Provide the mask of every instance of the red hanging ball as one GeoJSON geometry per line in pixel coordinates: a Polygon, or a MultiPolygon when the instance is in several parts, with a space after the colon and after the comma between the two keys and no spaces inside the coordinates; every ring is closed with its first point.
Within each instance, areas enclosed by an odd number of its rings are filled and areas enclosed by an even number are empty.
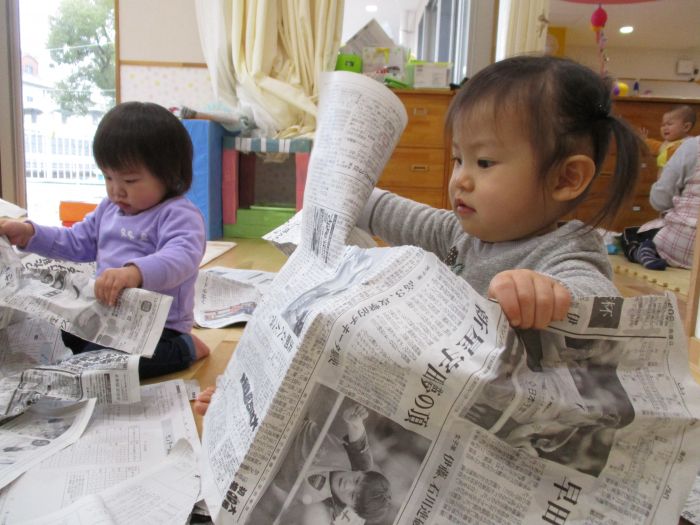
{"type": "Polygon", "coordinates": [[[595,31],[604,27],[607,21],[607,12],[600,5],[593,13],[591,17],[591,23],[595,31]]]}

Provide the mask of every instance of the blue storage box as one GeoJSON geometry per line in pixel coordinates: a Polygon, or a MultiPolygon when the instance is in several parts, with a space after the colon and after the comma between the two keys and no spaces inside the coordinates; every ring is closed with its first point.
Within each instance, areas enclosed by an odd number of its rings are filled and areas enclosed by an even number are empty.
{"type": "Polygon", "coordinates": [[[222,166],[223,140],[226,130],[219,124],[210,120],[192,119],[183,119],[182,122],[189,133],[193,144],[193,179],[191,188],[186,195],[200,210],[204,217],[207,240],[220,239],[223,235],[222,204],[221,190],[222,186],[222,166]]]}

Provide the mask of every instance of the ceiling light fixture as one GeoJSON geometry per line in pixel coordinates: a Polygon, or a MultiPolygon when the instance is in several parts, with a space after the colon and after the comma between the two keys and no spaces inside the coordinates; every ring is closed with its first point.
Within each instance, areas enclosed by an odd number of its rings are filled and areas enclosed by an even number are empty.
{"type": "Polygon", "coordinates": [[[378,6],[376,5],[366,5],[365,10],[368,12],[377,12],[378,10],[378,6]]]}
{"type": "Polygon", "coordinates": [[[634,30],[633,26],[622,26],[621,28],[620,26],[619,32],[623,34],[628,34],[633,32],[634,30]]]}

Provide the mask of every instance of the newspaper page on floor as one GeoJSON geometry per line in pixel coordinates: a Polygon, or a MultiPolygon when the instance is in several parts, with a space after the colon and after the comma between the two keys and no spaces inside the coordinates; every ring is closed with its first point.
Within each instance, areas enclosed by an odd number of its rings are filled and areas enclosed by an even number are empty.
{"type": "MultiPolygon", "coordinates": [[[[128,506],[133,498],[132,512],[142,499],[133,497],[132,490],[146,490],[151,483],[141,479],[122,487],[117,486],[153,469],[166,468],[167,457],[180,439],[187,441],[196,458],[199,454],[200,444],[185,386],[182,380],[172,380],[141,387],[141,402],[127,405],[105,404],[95,406],[93,417],[79,440],[36,465],[0,492],[0,524],[9,525],[43,517],[75,504],[71,512],[95,501],[96,494],[107,508],[128,506]],[[121,499],[125,493],[128,497],[125,501],[121,499]]],[[[199,482],[195,483],[190,475],[192,462],[186,453],[176,469],[185,477],[177,492],[172,492],[160,483],[150,489],[153,494],[171,492],[167,502],[143,502],[152,512],[159,508],[167,515],[188,515],[199,494],[199,482]]],[[[158,523],[154,520],[126,520],[119,523],[158,523]]]]}
{"type": "Polygon", "coordinates": [[[201,462],[203,494],[216,523],[469,523],[634,524],[671,523],[679,516],[700,464],[698,387],[689,376],[685,338],[673,295],[628,298],[600,297],[574,301],[567,319],[543,331],[513,331],[496,304],[481,297],[431,254],[414,247],[363,249],[347,245],[348,236],[404,127],[407,114],[396,96],[377,82],[353,73],[335,72],[325,77],[320,100],[318,124],[305,192],[300,243],[257,308],[217,388],[204,421],[201,462]]]}
{"type": "Polygon", "coordinates": [[[694,482],[688,498],[683,509],[682,516],[684,518],[695,525],[700,525],[700,476],[697,476],[694,482]]]}
{"type": "Polygon", "coordinates": [[[196,325],[203,328],[221,328],[235,323],[248,322],[255,308],[268,288],[276,274],[272,272],[221,267],[215,267],[199,271],[195,285],[195,298],[194,317],[196,325]]]}
{"type": "Polygon", "coordinates": [[[42,399],[22,414],[0,424],[0,490],[30,468],[74,442],[80,437],[91,418],[95,404],[95,399],[90,399],[77,403],[61,403],[46,399],[42,399]]]}
{"type": "Polygon", "coordinates": [[[96,494],[91,494],[60,510],[45,516],[24,522],[25,525],[86,524],[113,525],[123,524],[174,525],[187,523],[200,489],[200,481],[195,454],[188,441],[180,439],[163,461],[134,477],[120,482],[96,494]]]}

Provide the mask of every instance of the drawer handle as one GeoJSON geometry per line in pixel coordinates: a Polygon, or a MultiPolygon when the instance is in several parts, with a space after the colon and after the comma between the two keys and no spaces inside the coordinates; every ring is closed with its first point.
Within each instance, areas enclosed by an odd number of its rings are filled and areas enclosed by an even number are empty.
{"type": "Polygon", "coordinates": [[[413,108],[413,115],[416,116],[423,116],[421,117],[427,116],[428,112],[428,109],[423,107],[415,107],[417,108],[413,108]]]}
{"type": "Polygon", "coordinates": [[[632,211],[637,212],[641,211],[641,206],[632,206],[632,211]]]}
{"type": "Polygon", "coordinates": [[[429,171],[429,167],[427,165],[423,164],[412,164],[410,167],[410,171],[413,172],[425,172],[429,171]]]}

